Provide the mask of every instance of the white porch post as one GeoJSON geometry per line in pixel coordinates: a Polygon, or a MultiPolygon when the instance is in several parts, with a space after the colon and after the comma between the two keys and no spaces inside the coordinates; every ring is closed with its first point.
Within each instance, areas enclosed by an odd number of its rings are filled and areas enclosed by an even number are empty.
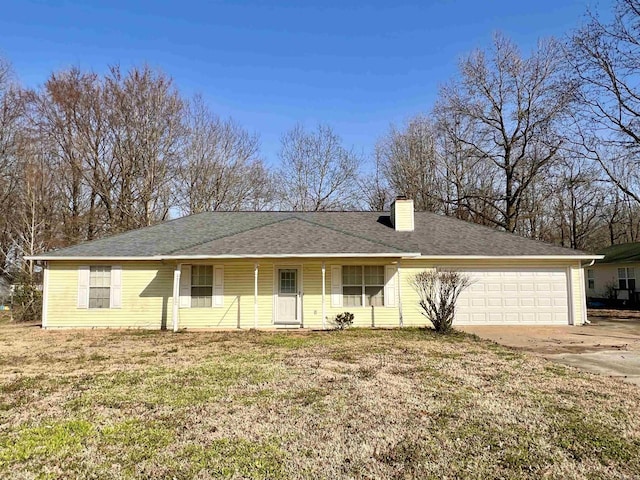
{"type": "Polygon", "coordinates": [[[326,313],[325,309],[326,283],[326,269],[324,261],[322,264],[322,321],[322,328],[326,330],[326,313]]]}
{"type": "Polygon", "coordinates": [[[254,328],[258,328],[258,270],[259,264],[255,262],[254,267],[254,328]]]}
{"type": "Polygon", "coordinates": [[[48,301],[49,279],[49,272],[48,263],[45,262],[43,269],[43,282],[42,305],[42,328],[45,329],[47,328],[47,319],[48,301]]]}
{"type": "Polygon", "coordinates": [[[177,264],[174,271],[173,296],[172,321],[173,331],[177,333],[179,326],[179,316],[180,288],[180,284],[181,268],[182,264],[177,264]]]}

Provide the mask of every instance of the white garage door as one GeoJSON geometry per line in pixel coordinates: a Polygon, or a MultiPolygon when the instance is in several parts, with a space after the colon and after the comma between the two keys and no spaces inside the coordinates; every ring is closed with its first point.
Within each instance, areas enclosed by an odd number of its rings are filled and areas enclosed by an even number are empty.
{"type": "Polygon", "coordinates": [[[553,269],[521,269],[465,269],[464,271],[471,277],[473,284],[461,294],[456,309],[455,324],[560,324],[567,325],[569,321],[567,282],[566,270],[561,268],[553,269]]]}

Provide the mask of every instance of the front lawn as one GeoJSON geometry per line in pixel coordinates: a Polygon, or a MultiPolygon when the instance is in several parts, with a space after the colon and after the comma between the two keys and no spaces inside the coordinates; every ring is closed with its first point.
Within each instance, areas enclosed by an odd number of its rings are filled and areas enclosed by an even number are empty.
{"type": "Polygon", "coordinates": [[[42,331],[36,327],[0,325],[0,478],[299,478],[322,479],[351,478],[634,478],[640,471],[640,388],[611,379],[582,373],[461,334],[439,337],[419,329],[300,333],[210,332],[173,333],[140,331],[42,331]]]}

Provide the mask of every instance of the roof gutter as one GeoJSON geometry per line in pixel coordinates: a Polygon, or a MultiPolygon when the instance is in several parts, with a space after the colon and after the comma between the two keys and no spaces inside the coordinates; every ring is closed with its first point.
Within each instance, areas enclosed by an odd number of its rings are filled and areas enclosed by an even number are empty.
{"type": "Polygon", "coordinates": [[[372,253],[374,254],[354,253],[328,254],[324,253],[302,254],[261,254],[257,255],[253,254],[223,255],[165,255],[143,256],[50,256],[45,255],[25,256],[24,260],[43,261],[148,261],[181,260],[233,259],[280,258],[391,258],[416,258],[421,254],[408,252],[404,253],[395,252],[393,253],[372,253]]]}
{"type": "Polygon", "coordinates": [[[402,253],[395,252],[393,253],[376,253],[372,254],[354,253],[328,254],[324,253],[302,254],[279,254],[251,255],[247,254],[231,255],[165,255],[143,256],[51,256],[44,255],[24,256],[25,260],[42,261],[150,261],[185,260],[231,259],[306,258],[398,258],[428,260],[545,260],[570,260],[593,261],[603,259],[605,255],[525,255],[513,256],[463,255],[422,255],[410,252],[402,253]]]}
{"type": "Polygon", "coordinates": [[[605,257],[602,255],[520,255],[498,256],[476,255],[461,255],[457,256],[447,255],[440,256],[436,255],[422,255],[413,258],[428,260],[575,260],[592,260],[594,261],[605,257]]]}

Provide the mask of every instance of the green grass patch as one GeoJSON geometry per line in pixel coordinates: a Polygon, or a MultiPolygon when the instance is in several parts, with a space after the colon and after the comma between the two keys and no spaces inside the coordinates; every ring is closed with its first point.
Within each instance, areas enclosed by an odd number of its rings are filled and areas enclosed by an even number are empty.
{"type": "Polygon", "coordinates": [[[192,474],[206,473],[209,478],[241,478],[277,480],[287,478],[283,465],[286,457],[278,442],[271,440],[255,442],[240,438],[224,438],[215,440],[206,446],[198,445],[187,446],[182,453],[191,465],[192,474]]]}
{"type": "Polygon", "coordinates": [[[68,403],[68,408],[76,411],[97,406],[112,408],[121,408],[126,406],[143,405],[148,407],[152,405],[182,407],[214,402],[222,396],[227,394],[230,388],[237,385],[255,385],[267,382],[275,377],[278,371],[277,365],[263,363],[259,363],[222,357],[216,362],[208,362],[199,366],[180,369],[158,368],[149,368],[144,370],[115,372],[107,375],[100,375],[88,382],[90,387],[79,396],[68,403]]]}
{"type": "Polygon", "coordinates": [[[595,459],[605,465],[612,463],[626,464],[630,468],[636,467],[636,472],[640,470],[640,439],[626,439],[622,429],[602,423],[595,415],[587,415],[572,408],[566,409],[556,407],[552,429],[552,433],[555,443],[577,460],[595,459]]]}
{"type": "Polygon", "coordinates": [[[14,462],[23,462],[37,457],[41,458],[66,457],[74,453],[80,452],[84,443],[94,432],[94,428],[89,422],[82,420],[72,420],[68,421],[48,423],[41,426],[25,427],[19,430],[13,435],[7,436],[0,444],[0,469],[14,462]]]}

